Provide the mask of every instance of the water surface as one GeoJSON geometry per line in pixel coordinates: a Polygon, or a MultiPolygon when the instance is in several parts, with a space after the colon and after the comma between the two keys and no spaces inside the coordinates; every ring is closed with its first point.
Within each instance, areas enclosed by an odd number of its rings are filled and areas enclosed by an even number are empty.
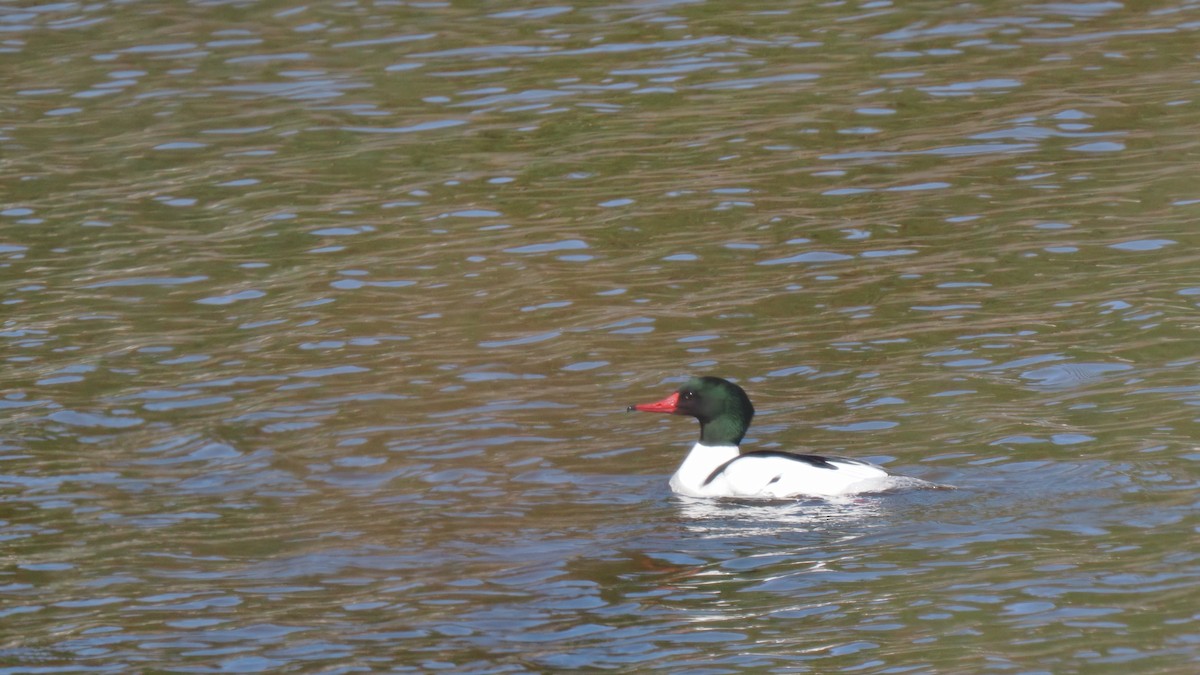
{"type": "Polygon", "coordinates": [[[572,3],[57,3],[0,12],[0,157],[0,420],[0,660],[5,672],[536,672],[597,667],[629,672],[1192,672],[1200,655],[1196,497],[1198,257],[1196,2],[1146,7],[1116,3],[729,3],[572,3]],[[663,397],[689,374],[719,374],[745,385],[759,409],[747,445],[855,456],[959,489],[763,505],[685,501],[669,495],[666,480],[697,432],[687,419],[624,414],[626,404],[663,397]]]}

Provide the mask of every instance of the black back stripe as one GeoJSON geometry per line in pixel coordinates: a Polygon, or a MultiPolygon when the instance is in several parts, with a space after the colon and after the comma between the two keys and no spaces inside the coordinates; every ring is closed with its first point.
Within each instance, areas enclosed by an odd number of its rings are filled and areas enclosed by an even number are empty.
{"type": "MultiPolygon", "coordinates": [[[[816,468],[831,470],[838,470],[838,466],[830,460],[846,464],[853,464],[865,466],[875,466],[871,463],[856,459],[840,457],[829,457],[817,455],[792,453],[784,451],[768,450],[745,452],[719,465],[705,480],[702,485],[707,486],[728,468],[734,462],[746,457],[778,458],[800,462],[816,468]]],[[[775,482],[781,479],[781,474],[770,482],[775,482]]]]}
{"type": "Polygon", "coordinates": [[[720,475],[728,466],[741,457],[741,454],[723,463],[711,472],[702,484],[702,487],[708,485],[720,475]]]}

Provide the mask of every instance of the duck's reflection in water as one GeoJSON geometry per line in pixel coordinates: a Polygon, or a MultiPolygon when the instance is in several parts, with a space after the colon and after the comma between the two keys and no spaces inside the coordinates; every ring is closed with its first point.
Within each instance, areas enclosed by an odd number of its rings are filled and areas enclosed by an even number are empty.
{"type": "MultiPolygon", "coordinates": [[[[715,537],[768,535],[775,537],[790,533],[804,533],[816,531],[844,531],[848,536],[847,526],[878,517],[885,512],[885,499],[878,495],[823,499],[773,500],[711,499],[676,497],[681,521],[689,531],[715,537]]],[[[862,528],[848,528],[856,532],[862,528]]]]}

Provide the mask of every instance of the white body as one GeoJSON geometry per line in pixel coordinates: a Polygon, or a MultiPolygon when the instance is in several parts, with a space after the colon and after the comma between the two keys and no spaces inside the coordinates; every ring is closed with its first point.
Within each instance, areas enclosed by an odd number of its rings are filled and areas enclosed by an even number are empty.
{"type": "Polygon", "coordinates": [[[828,497],[886,490],[897,486],[885,470],[872,464],[841,458],[826,458],[823,466],[781,454],[741,455],[737,446],[707,446],[697,442],[670,480],[670,487],[677,494],[694,497],[719,497],[780,499],[809,496],[828,497]]]}

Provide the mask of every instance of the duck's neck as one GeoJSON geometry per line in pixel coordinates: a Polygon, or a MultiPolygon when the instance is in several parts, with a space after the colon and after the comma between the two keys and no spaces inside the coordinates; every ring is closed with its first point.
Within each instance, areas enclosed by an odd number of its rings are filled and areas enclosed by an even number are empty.
{"type": "Polygon", "coordinates": [[[730,446],[737,447],[743,438],[747,427],[746,422],[739,417],[730,414],[726,414],[719,417],[701,421],[701,429],[700,444],[709,447],[725,447],[730,446]]]}

